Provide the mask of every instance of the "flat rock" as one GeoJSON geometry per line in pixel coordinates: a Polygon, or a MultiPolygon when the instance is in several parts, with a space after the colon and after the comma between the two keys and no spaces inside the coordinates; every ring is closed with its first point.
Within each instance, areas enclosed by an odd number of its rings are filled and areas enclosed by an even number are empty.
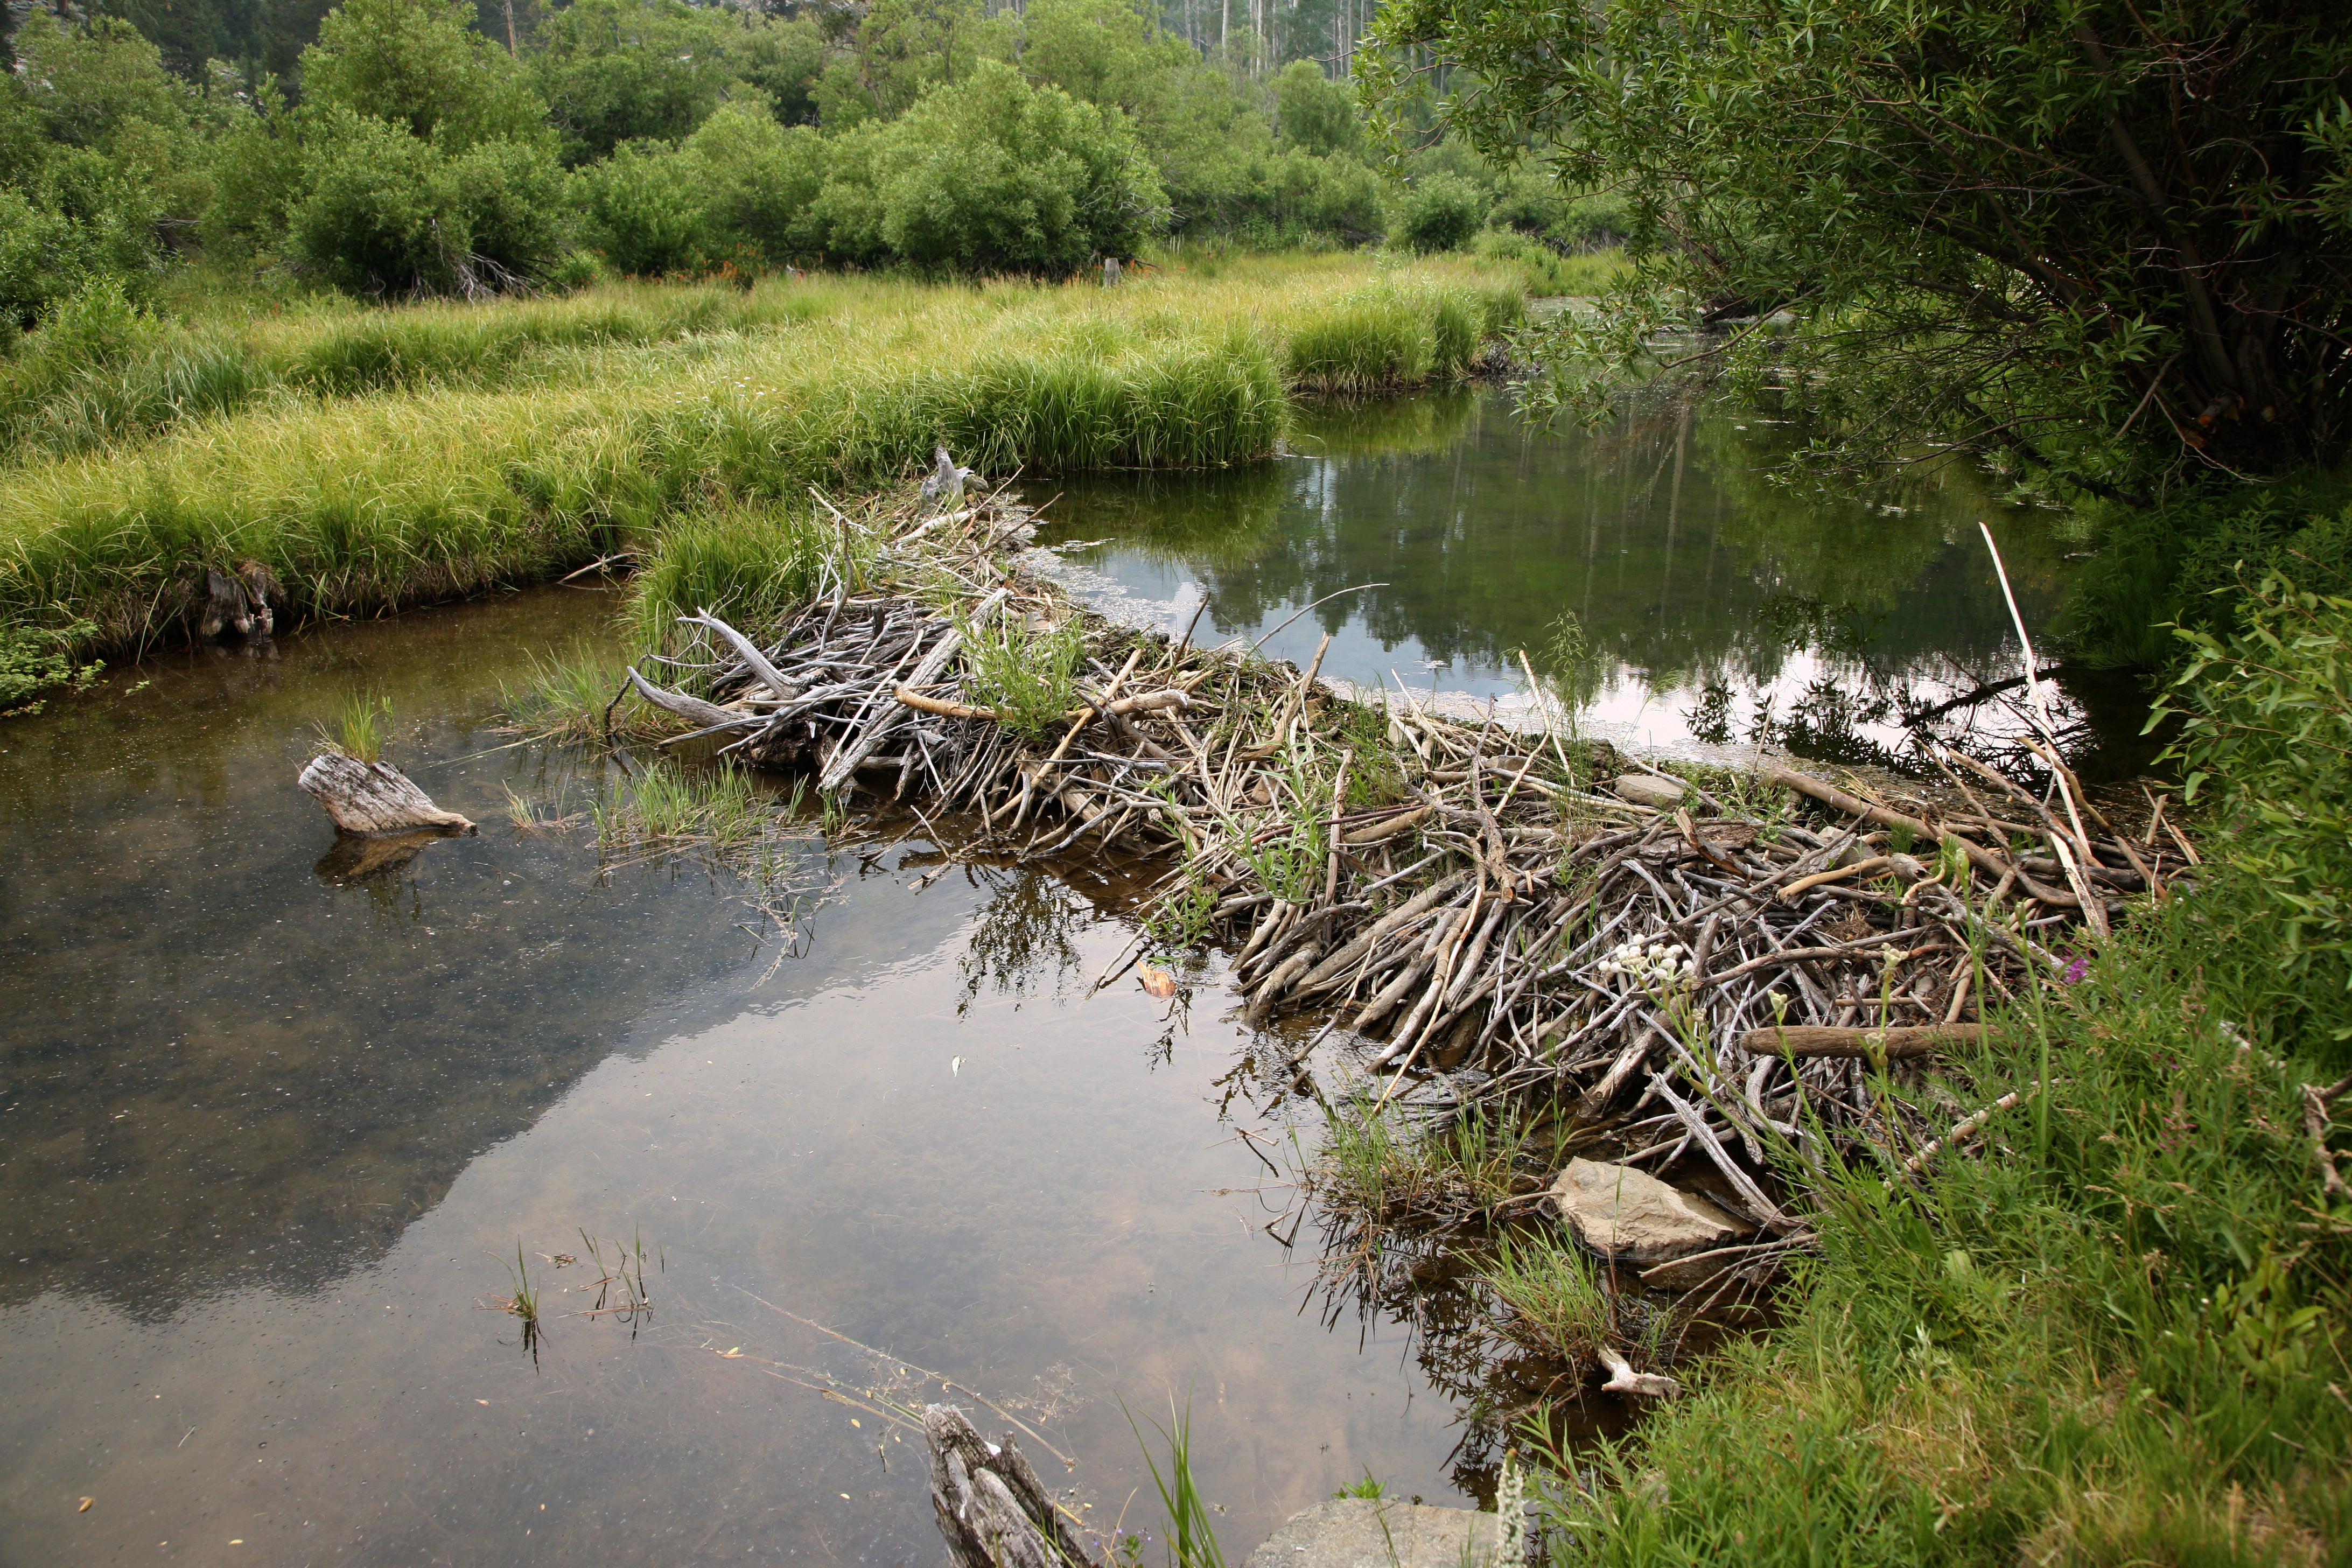
{"type": "Polygon", "coordinates": [[[1297,1515],[1249,1555],[1245,1568],[1504,1568],[1494,1561],[1499,1539],[1499,1520],[1496,1514],[1385,1499],[1341,1498],[1322,1502],[1297,1515]]]}
{"type": "Polygon", "coordinates": [[[1729,1244],[1744,1237],[1749,1228],[1702,1197],[1679,1190],[1633,1167],[1578,1159],[1571,1161],[1549,1191],[1549,1203],[1580,1243],[1607,1258],[1640,1265],[1663,1263],[1729,1244]]]}
{"type": "Polygon", "coordinates": [[[1620,798],[1633,804],[1662,810],[1672,810],[1682,805],[1687,793],[1685,785],[1676,781],[1646,774],[1628,774],[1617,777],[1612,787],[1620,798]]]}

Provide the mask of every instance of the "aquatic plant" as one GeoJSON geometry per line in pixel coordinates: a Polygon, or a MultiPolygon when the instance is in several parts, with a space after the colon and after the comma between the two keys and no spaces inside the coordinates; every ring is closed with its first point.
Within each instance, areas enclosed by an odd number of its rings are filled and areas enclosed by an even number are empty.
{"type": "Polygon", "coordinates": [[[1190,1397],[1181,1410],[1171,1396],[1171,1425],[1164,1428],[1155,1421],[1149,1423],[1168,1448],[1168,1470],[1163,1474],[1131,1412],[1127,1413],[1129,1425],[1144,1449],[1146,1460],[1160,1497],[1168,1523],[1166,1540],[1171,1568],[1225,1568],[1207,1505],[1199,1489],[1191,1465],[1190,1397]]]}
{"type": "Polygon", "coordinates": [[[983,626],[974,626],[968,617],[958,616],[956,623],[964,638],[962,655],[966,689],[975,705],[997,709],[1008,728],[1034,738],[1068,724],[1068,712],[1077,704],[1076,676],[1085,649],[1083,635],[1074,620],[1042,626],[1000,618],[983,626]]]}
{"type": "Polygon", "coordinates": [[[1549,1237],[1515,1239],[1507,1234],[1496,1237],[1490,1260],[1478,1270],[1479,1278],[1508,1311],[1503,1332],[1522,1344],[1580,1367],[1591,1366],[1597,1348],[1608,1342],[1615,1329],[1615,1312],[1611,1297],[1597,1277],[1593,1266],[1580,1253],[1549,1237]]]}
{"type": "MultiPolygon", "coordinates": [[[[499,679],[499,710],[509,725],[540,741],[575,742],[594,739],[603,732],[604,717],[619,689],[625,666],[618,657],[583,637],[562,650],[527,650],[521,678],[511,683],[502,675],[499,679]]],[[[623,722],[645,726],[667,716],[635,704],[621,715],[623,722]]]]}
{"type": "Polygon", "coordinates": [[[331,719],[320,721],[315,731],[321,745],[362,763],[382,762],[386,750],[393,708],[390,697],[363,690],[348,693],[338,704],[331,719]]]}

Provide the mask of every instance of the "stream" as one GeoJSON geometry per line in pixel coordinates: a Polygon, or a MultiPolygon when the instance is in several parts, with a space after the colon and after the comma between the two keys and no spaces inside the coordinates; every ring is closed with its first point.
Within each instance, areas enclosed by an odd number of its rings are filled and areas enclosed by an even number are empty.
{"type": "MultiPolygon", "coordinates": [[[[185,648],[108,675],[90,694],[0,725],[0,1349],[13,1399],[0,1438],[0,1562],[314,1563],[939,1563],[919,1440],[887,1413],[946,1397],[1022,1446],[1097,1531],[1160,1528],[1143,1437],[1189,1402],[1195,1473],[1234,1561],[1292,1514],[1370,1473],[1400,1495],[1459,1504],[1492,1491],[1495,1432],[1474,1414],[1518,1373],[1477,1353],[1475,1324],[1406,1326],[1393,1300],[1327,1312],[1281,1152],[1298,1106],[1268,1082],[1289,1042],[1242,1030],[1211,963],[1172,1016],[1131,980],[1085,994],[1130,937],[1121,888],[1093,870],[936,866],[926,840],[829,844],[811,822],[777,837],[773,877],[801,911],[790,933],[746,906],[740,881],[688,854],[600,853],[588,811],[614,764],[497,730],[499,688],[535,651],[610,638],[611,594],[558,587],[289,637],[258,649],[185,648]],[[394,761],[482,831],[356,877],[294,777],[338,702],[362,689],[392,700],[394,761]],[[535,1352],[505,1310],[519,1267],[541,1302],[535,1352]],[[626,1253],[653,1306],[615,1312],[608,1265],[626,1253]]],[[[1899,512],[1810,512],[1739,470],[1745,431],[1671,408],[1597,436],[1528,432],[1490,390],[1316,413],[1278,461],[1216,475],[1095,478],[1055,486],[1061,563],[1103,604],[1254,638],[1325,593],[1375,580],[1269,639],[1266,652],[1304,661],[1328,630],[1328,674],[1496,697],[1512,691],[1518,647],[1555,648],[1560,608],[1576,607],[1586,652],[1559,660],[1596,729],[1666,744],[1738,745],[1806,723],[1867,754],[1900,740],[1891,707],[2015,673],[2019,655],[1973,526],[1982,501],[1954,486],[1899,512]]],[[[2030,621],[2055,605],[2066,546],[2034,517],[1991,511],[2030,621]]],[[[2089,757],[2135,767],[2131,693],[2070,676],[2064,696],[2089,757]]]]}

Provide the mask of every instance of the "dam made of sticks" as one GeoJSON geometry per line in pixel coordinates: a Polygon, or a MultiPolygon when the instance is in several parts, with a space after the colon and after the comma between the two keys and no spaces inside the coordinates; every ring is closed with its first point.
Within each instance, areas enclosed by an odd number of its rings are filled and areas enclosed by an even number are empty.
{"type": "MultiPolygon", "coordinates": [[[[1708,1196],[1739,1223],[1744,1239],[1649,1272],[1696,1311],[1728,1294],[1750,1299],[1782,1258],[1811,1242],[1810,1172],[1875,1162],[1897,1184],[1977,1132],[2000,1105],[1962,1117],[1927,1093],[1920,1060],[1980,1049],[1978,1005],[2067,979],[2076,929],[2104,935],[2127,895],[2195,876],[2195,848],[2157,812],[2128,833],[2111,823],[2052,746],[2037,784],[1946,751],[1940,782],[1817,776],[1782,759],[1671,774],[1576,735],[1528,663],[1533,720],[1444,713],[1409,692],[1341,693],[1305,670],[1092,616],[1022,559],[1034,515],[1003,491],[942,510],[909,497],[849,514],[824,505],[836,540],[805,603],[760,624],[735,624],[723,605],[677,605],[666,649],[637,661],[601,723],[659,722],[667,747],[698,740],[729,763],[804,773],[825,793],[856,789],[898,802],[955,853],[1032,862],[1083,855],[1124,867],[1142,903],[1143,931],[1095,988],[1138,968],[1156,994],[1175,990],[1164,955],[1221,947],[1247,1024],[1289,1032],[1280,1071],[1323,1100],[1337,1131],[1406,1111],[1429,1121],[1487,1114],[1549,1130],[1550,1145],[1655,1171],[1698,1161],[1708,1196]],[[1315,1082],[1306,1062],[1327,1040],[1339,1046],[1347,1082],[1315,1082]]],[[[1307,1174],[1324,1202],[1331,1278],[1377,1270],[1386,1234],[1412,1216],[1307,1174]]],[[[1540,1201],[1546,1176],[1521,1168],[1510,1203],[1540,1201]]],[[[1622,1360],[1603,1342],[1584,1348],[1584,1370],[1622,1360]]]]}

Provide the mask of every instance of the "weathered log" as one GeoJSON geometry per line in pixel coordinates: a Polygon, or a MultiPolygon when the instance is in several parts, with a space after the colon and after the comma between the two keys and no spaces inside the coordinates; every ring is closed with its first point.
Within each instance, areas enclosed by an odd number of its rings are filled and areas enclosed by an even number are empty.
{"type": "Polygon", "coordinates": [[[940,1531],[960,1568],[1105,1568],[1101,1558],[1085,1547],[1008,1433],[1002,1447],[986,1442],[958,1408],[932,1405],[925,1410],[925,1429],[929,1447],[931,1495],[940,1531]]]}
{"type": "Polygon", "coordinates": [[[409,833],[434,829],[448,835],[468,835],[477,831],[476,825],[463,816],[439,809],[425,794],[398,770],[382,762],[368,763],[332,751],[315,756],[299,775],[299,785],[317,799],[342,833],[363,836],[409,833]]]}
{"type": "Polygon", "coordinates": [[[1924,1058],[1945,1047],[1981,1043],[1984,1026],[1970,1023],[1888,1027],[1787,1026],[1753,1029],[1740,1036],[1740,1047],[1753,1054],[1805,1058],[1833,1058],[1895,1060],[1924,1058]]]}

